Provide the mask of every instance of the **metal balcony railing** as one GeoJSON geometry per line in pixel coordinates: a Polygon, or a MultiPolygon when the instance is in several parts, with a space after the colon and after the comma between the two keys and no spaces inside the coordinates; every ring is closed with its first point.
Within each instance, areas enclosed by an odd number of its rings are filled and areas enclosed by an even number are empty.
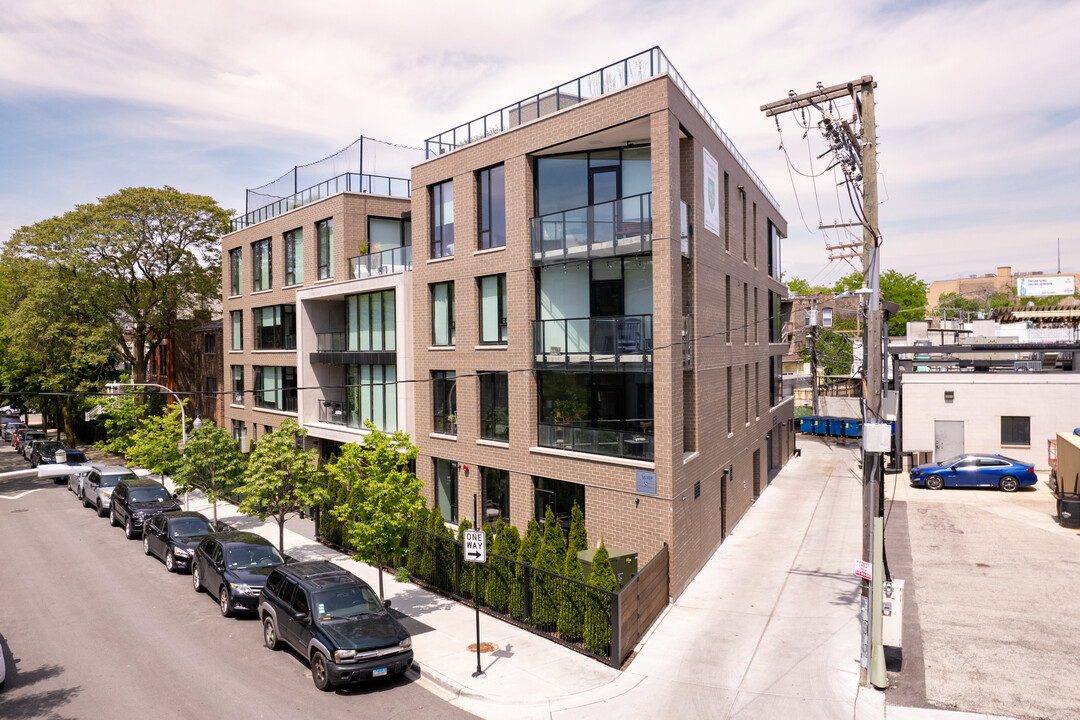
{"type": "Polygon", "coordinates": [[[343,401],[336,401],[324,400],[319,403],[319,413],[318,420],[322,423],[346,426],[348,423],[347,404],[343,401]]]}
{"type": "MultiPolygon", "coordinates": [[[[540,446],[552,448],[639,460],[650,461],[654,460],[654,438],[652,434],[630,430],[603,429],[583,426],[541,422],[538,426],[538,442],[540,446]]],[[[645,420],[644,423],[652,424],[652,420],[645,420]]]]}
{"type": "Polygon", "coordinates": [[[765,196],[778,208],[778,203],[729,138],[670,62],[660,48],[656,46],[558,86],[529,97],[435,136],[425,141],[425,157],[429,159],[544,116],[572,106],[589,99],[618,91],[630,85],[655,76],[667,74],[673,83],[678,87],[765,196]]]}
{"type": "Polygon", "coordinates": [[[356,192],[406,198],[411,198],[411,183],[409,179],[357,173],[344,173],[311,187],[230,220],[230,232],[234,232],[269,219],[302,206],[342,192],[356,192]]]}
{"type": "Polygon", "coordinates": [[[553,213],[531,219],[531,229],[533,260],[535,265],[562,263],[568,261],[646,253],[651,252],[652,229],[651,192],[607,202],[553,213]]]}
{"type": "Polygon", "coordinates": [[[412,246],[409,245],[360,256],[349,258],[350,278],[354,280],[379,275],[399,273],[412,269],[412,246]]]}
{"type": "Polygon", "coordinates": [[[628,315],[624,316],[576,318],[533,321],[534,357],[535,367],[583,367],[587,365],[611,366],[613,370],[625,369],[624,365],[632,365],[634,370],[648,371],[652,364],[653,332],[653,315],[628,315]]]}

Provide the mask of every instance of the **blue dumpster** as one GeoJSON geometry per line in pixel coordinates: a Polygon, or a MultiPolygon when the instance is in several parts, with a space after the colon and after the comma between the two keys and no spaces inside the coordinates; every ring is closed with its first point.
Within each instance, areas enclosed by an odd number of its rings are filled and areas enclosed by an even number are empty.
{"type": "Polygon", "coordinates": [[[828,434],[835,437],[842,437],[844,434],[844,421],[840,418],[828,418],[828,434]]]}
{"type": "Polygon", "coordinates": [[[814,426],[814,417],[803,417],[798,420],[800,420],[800,432],[804,434],[813,434],[814,426]]]}
{"type": "Polygon", "coordinates": [[[828,418],[815,417],[814,420],[814,434],[824,436],[828,434],[828,418]]]}
{"type": "Polygon", "coordinates": [[[861,421],[857,420],[844,420],[844,436],[856,438],[861,436],[862,432],[861,421]]]}

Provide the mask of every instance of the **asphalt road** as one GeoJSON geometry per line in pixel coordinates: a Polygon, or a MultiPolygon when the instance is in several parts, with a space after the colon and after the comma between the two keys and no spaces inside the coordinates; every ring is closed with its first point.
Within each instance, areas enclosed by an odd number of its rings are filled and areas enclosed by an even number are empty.
{"type": "MultiPolygon", "coordinates": [[[[0,646],[9,672],[0,698],[0,718],[108,718],[158,717],[179,718],[235,717],[256,718],[339,717],[350,715],[373,717],[472,718],[403,676],[323,693],[314,688],[307,663],[291,651],[270,652],[263,646],[258,618],[222,618],[212,597],[193,592],[189,574],[169,574],[158,559],[144,556],[140,542],[126,540],[122,531],[80,505],[64,485],[35,480],[0,480],[0,646]]],[[[0,472],[30,467],[6,445],[0,446],[0,472]]]]}

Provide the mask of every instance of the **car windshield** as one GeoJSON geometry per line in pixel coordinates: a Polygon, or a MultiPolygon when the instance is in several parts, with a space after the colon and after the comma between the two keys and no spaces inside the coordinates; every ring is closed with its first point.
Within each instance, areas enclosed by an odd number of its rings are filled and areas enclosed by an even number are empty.
{"type": "Polygon", "coordinates": [[[243,569],[274,566],[284,564],[283,560],[277,550],[273,546],[255,545],[239,545],[226,548],[226,566],[230,569],[243,569]]]}
{"type": "Polygon", "coordinates": [[[170,500],[171,496],[164,487],[156,486],[158,487],[135,487],[131,489],[130,498],[130,502],[136,503],[153,502],[160,502],[170,500]]]}
{"type": "Polygon", "coordinates": [[[957,462],[961,461],[967,457],[966,455],[958,455],[937,464],[942,467],[950,466],[957,462]]]}
{"type": "Polygon", "coordinates": [[[314,600],[316,611],[316,617],[321,619],[336,618],[345,618],[365,613],[372,613],[381,611],[383,607],[378,598],[372,590],[365,586],[351,586],[322,591],[314,594],[314,600]]]}
{"type": "Polygon", "coordinates": [[[86,459],[85,454],[81,451],[67,450],[67,463],[85,463],[86,459]]]}
{"type": "Polygon", "coordinates": [[[125,475],[107,475],[101,476],[99,483],[99,487],[113,487],[117,485],[120,480],[127,480],[137,477],[133,474],[129,474],[125,475]]]}
{"type": "Polygon", "coordinates": [[[201,518],[193,517],[187,517],[183,518],[174,518],[169,525],[169,533],[172,538],[186,538],[209,534],[214,531],[208,521],[201,518]]]}

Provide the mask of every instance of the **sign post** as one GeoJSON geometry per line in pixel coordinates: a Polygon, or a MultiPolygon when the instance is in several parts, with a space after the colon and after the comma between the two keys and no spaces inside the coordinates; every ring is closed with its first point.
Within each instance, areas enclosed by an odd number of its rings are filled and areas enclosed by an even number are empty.
{"type": "MultiPolygon", "coordinates": [[[[464,531],[464,557],[467,562],[480,563],[486,563],[486,535],[484,531],[477,523],[477,497],[474,493],[474,519],[475,529],[464,531]]],[[[476,615],[476,639],[477,667],[472,677],[485,677],[481,667],[480,650],[480,618],[478,600],[478,583],[480,568],[474,567],[474,607],[476,615]]]]}

